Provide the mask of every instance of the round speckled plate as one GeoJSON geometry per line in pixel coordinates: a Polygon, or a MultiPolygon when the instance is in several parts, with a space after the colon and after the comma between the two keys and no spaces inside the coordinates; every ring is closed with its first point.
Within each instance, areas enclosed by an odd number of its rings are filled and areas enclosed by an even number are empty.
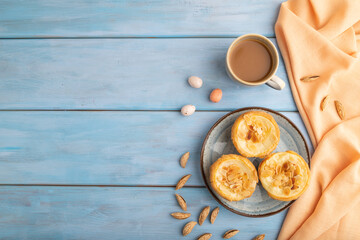
{"type": "MultiPolygon", "coordinates": [[[[279,126],[280,130],[280,141],[274,152],[281,152],[291,150],[301,155],[308,164],[310,163],[310,157],[307,145],[302,135],[295,125],[291,121],[281,114],[269,109],[254,107],[235,110],[220,118],[213,126],[208,133],[203,144],[201,154],[201,170],[206,185],[213,197],[222,205],[229,210],[241,215],[251,217],[263,217],[272,215],[282,211],[289,207],[294,201],[287,202],[283,201],[275,200],[269,197],[265,189],[261,185],[260,180],[255,191],[251,197],[240,201],[231,202],[223,198],[214,191],[211,187],[209,176],[210,166],[220,157],[224,154],[239,154],[236,150],[231,140],[231,128],[235,120],[242,114],[248,111],[255,110],[264,111],[272,115],[279,126]]],[[[260,158],[249,158],[255,166],[257,168],[262,159],[260,158]]]]}

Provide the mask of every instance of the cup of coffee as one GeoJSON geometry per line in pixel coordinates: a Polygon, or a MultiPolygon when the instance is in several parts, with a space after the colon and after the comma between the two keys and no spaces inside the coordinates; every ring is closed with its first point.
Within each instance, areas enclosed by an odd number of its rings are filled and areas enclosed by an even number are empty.
{"type": "Polygon", "coordinates": [[[280,90],[285,87],[285,82],[275,75],[279,64],[279,56],[277,50],[272,42],[267,38],[261,35],[255,34],[246,34],[235,39],[230,46],[227,52],[226,59],[226,69],[230,78],[237,82],[251,86],[257,86],[265,83],[275,89],[280,90]]]}

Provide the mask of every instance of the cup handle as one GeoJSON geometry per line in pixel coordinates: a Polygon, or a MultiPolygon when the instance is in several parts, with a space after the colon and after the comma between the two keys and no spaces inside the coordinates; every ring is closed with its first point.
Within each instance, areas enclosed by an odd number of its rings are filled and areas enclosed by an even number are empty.
{"type": "Polygon", "coordinates": [[[274,75],[270,80],[266,82],[267,85],[277,90],[281,90],[285,87],[286,83],[280,78],[274,75]]]}

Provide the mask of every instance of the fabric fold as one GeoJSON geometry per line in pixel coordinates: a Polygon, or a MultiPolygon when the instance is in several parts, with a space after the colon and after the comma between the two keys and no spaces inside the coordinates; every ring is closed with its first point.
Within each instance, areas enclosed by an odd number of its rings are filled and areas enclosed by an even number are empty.
{"type": "Polygon", "coordinates": [[[348,0],[291,0],[282,4],[275,30],[277,39],[286,67],[294,99],[311,138],[313,144],[316,149],[311,161],[311,181],[309,189],[294,204],[289,211],[278,239],[360,239],[360,208],[360,62],[359,58],[360,40],[360,1],[348,0]],[[334,104],[334,100],[341,101],[345,114],[345,119],[340,119],[334,104]],[[330,102],[323,112],[320,108],[320,103],[327,95],[331,98],[330,102]],[[303,76],[320,75],[316,81],[309,82],[300,81],[303,76]]]}

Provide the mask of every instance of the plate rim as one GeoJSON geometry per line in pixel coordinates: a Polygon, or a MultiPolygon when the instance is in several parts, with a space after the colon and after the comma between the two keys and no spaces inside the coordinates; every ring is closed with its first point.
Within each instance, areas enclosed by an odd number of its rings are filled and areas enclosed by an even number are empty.
{"type": "Polygon", "coordinates": [[[213,132],[214,128],[218,126],[224,119],[233,114],[239,112],[243,111],[256,110],[260,110],[267,111],[280,116],[290,123],[295,130],[297,131],[305,145],[306,153],[309,161],[308,164],[310,169],[310,163],[311,159],[309,150],[308,145],[303,135],[295,124],[288,118],[282,114],[274,110],[262,107],[246,107],[244,108],[240,108],[230,112],[226,114],[217,120],[210,129],[207,134],[203,142],[201,150],[200,159],[200,165],[202,177],[206,187],[214,199],[221,205],[228,210],[242,216],[255,218],[266,217],[274,215],[285,210],[291,206],[296,200],[293,200],[280,209],[272,212],[263,214],[255,215],[244,213],[231,208],[226,205],[215,195],[213,191],[207,183],[205,174],[203,166],[203,160],[204,156],[205,146],[211,133],[213,132]]]}

